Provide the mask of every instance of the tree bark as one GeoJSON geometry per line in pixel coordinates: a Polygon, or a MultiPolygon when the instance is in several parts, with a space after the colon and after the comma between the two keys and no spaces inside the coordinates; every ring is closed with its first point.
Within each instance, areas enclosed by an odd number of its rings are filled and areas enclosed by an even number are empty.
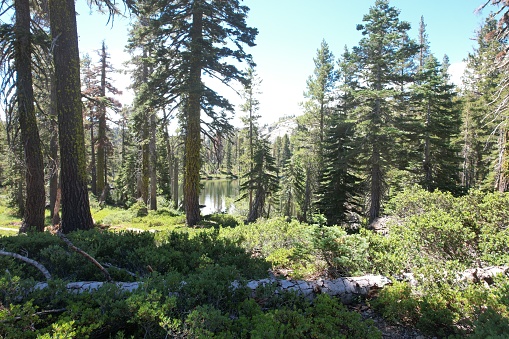
{"type": "Polygon", "coordinates": [[[370,200],[369,219],[369,224],[370,224],[379,217],[381,204],[382,190],[382,175],[380,163],[380,154],[377,145],[373,145],[372,157],[371,162],[371,174],[370,172],[371,180],[370,200]]]}
{"type": "MultiPolygon", "coordinates": [[[[141,169],[139,185],[140,192],[139,192],[141,200],[142,200],[144,204],[148,204],[149,190],[149,133],[149,124],[148,119],[147,108],[143,106],[141,129],[141,169]]],[[[146,82],[148,81],[148,65],[144,61],[142,72],[143,81],[146,82]]],[[[143,49],[143,57],[145,61],[148,56],[146,49],[143,49]]]]}
{"type": "Polygon", "coordinates": [[[499,148],[498,160],[496,172],[496,178],[495,189],[500,192],[504,192],[508,191],[509,187],[509,177],[508,150],[508,136],[509,132],[504,128],[502,127],[500,128],[498,144],[499,148]]]}
{"type": "Polygon", "coordinates": [[[106,184],[106,143],[106,106],[104,101],[106,96],[106,75],[107,59],[105,43],[103,42],[100,57],[101,57],[100,83],[99,94],[101,102],[98,108],[98,124],[97,147],[96,172],[97,179],[96,186],[96,195],[102,195],[106,184]]]}
{"type": "Polygon", "coordinates": [[[434,191],[433,190],[432,183],[432,169],[431,162],[430,139],[430,135],[429,130],[431,122],[431,105],[428,101],[427,105],[426,118],[425,126],[426,132],[425,130],[424,158],[423,167],[425,175],[425,189],[430,192],[434,191]]]}
{"type": "MultiPolygon", "coordinates": [[[[58,131],[57,120],[58,118],[56,108],[56,100],[55,77],[53,70],[51,70],[50,79],[50,106],[49,110],[50,122],[50,131],[51,135],[50,142],[50,167],[49,190],[50,215],[53,219],[55,211],[55,208],[59,186],[59,167],[58,144],[58,131]]],[[[57,209],[57,214],[59,213],[59,209],[57,209]]]]}
{"type": "Polygon", "coordinates": [[[199,198],[199,191],[200,169],[201,165],[200,156],[201,141],[200,130],[200,119],[202,88],[201,73],[202,68],[201,63],[201,50],[203,23],[203,12],[199,0],[193,4],[193,20],[191,28],[191,53],[189,81],[189,91],[186,120],[185,157],[185,180],[184,193],[186,217],[186,222],[188,226],[194,226],[200,221],[199,198]]]}
{"type": "Polygon", "coordinates": [[[62,232],[67,233],[80,229],[89,229],[93,227],[93,222],[90,211],[87,187],[87,173],[86,168],[84,134],[83,126],[80,78],[80,66],[75,5],[73,0],[50,0],[49,7],[51,20],[50,25],[53,40],[52,44],[55,69],[60,150],[61,162],[62,217],[62,232]]]}
{"type": "Polygon", "coordinates": [[[174,165],[173,171],[173,175],[172,184],[173,192],[172,196],[173,196],[174,209],[178,209],[179,203],[179,160],[177,154],[176,150],[173,159],[173,167],[174,165]]]}
{"type": "MultiPolygon", "coordinates": [[[[347,304],[353,302],[362,296],[367,296],[374,291],[382,288],[387,285],[391,284],[391,280],[383,276],[369,275],[358,277],[347,277],[330,280],[325,280],[319,279],[315,281],[283,280],[271,278],[249,281],[246,286],[252,291],[252,297],[256,296],[256,291],[259,286],[276,285],[276,293],[283,291],[292,291],[311,300],[315,298],[318,294],[326,294],[340,298],[342,302],[347,304]]],[[[93,292],[108,283],[87,281],[88,282],[72,282],[67,284],[67,289],[76,293],[93,292]]],[[[143,282],[115,282],[118,288],[127,292],[132,292],[143,286],[143,282]]],[[[35,285],[35,289],[43,289],[48,287],[48,283],[42,282],[35,285]]],[[[231,283],[232,290],[243,287],[237,280],[231,283]]]]}
{"type": "Polygon", "coordinates": [[[149,144],[150,162],[150,210],[157,210],[157,168],[156,170],[157,165],[156,144],[156,116],[155,112],[151,112],[150,119],[150,140],[149,144]]]}
{"type": "Polygon", "coordinates": [[[17,94],[19,121],[24,152],[24,156],[26,167],[25,175],[26,181],[26,196],[23,221],[20,231],[26,231],[32,228],[42,232],[44,228],[45,192],[44,171],[40,140],[34,105],[34,97],[32,83],[32,69],[31,65],[32,59],[30,21],[30,9],[28,0],[15,0],[14,3],[16,18],[15,31],[15,60],[17,79],[17,94]]]}
{"type": "Polygon", "coordinates": [[[94,121],[95,119],[93,110],[90,110],[90,150],[91,158],[90,162],[91,180],[91,193],[96,196],[97,196],[98,192],[97,191],[97,168],[96,155],[95,144],[96,140],[94,130],[94,121]]]}

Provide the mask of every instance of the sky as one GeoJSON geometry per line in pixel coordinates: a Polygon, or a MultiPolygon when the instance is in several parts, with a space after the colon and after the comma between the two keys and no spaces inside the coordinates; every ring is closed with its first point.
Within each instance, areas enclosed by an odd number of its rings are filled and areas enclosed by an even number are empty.
{"type": "MultiPolygon", "coordinates": [[[[376,0],[358,0],[354,1],[340,0],[246,0],[241,3],[250,8],[247,24],[260,30],[256,40],[257,46],[248,49],[257,65],[256,72],[262,81],[258,98],[260,102],[259,114],[263,123],[272,123],[284,116],[302,114],[301,104],[305,99],[302,95],[306,89],[306,81],[314,69],[314,58],[322,40],[326,41],[335,57],[341,55],[345,45],[350,48],[357,46],[362,36],[356,27],[374,4],[376,0]]],[[[409,35],[416,39],[420,19],[422,15],[426,24],[431,51],[440,61],[445,53],[450,57],[452,80],[458,84],[464,67],[463,61],[475,46],[475,34],[490,11],[490,6],[479,14],[475,10],[486,0],[391,0],[390,4],[400,10],[400,20],[409,21],[412,27],[409,35]]],[[[122,63],[130,58],[124,51],[130,18],[116,17],[112,25],[108,22],[108,16],[90,10],[84,0],[77,0],[79,46],[81,55],[87,53],[94,58],[104,39],[111,57],[111,61],[117,69],[123,68],[122,63]]],[[[130,82],[129,76],[124,74],[114,74],[115,86],[124,90],[130,82]]],[[[125,89],[123,95],[117,98],[124,104],[130,104],[134,95],[131,91],[125,89]]],[[[240,104],[241,100],[233,91],[223,93],[233,104],[240,104]]]]}

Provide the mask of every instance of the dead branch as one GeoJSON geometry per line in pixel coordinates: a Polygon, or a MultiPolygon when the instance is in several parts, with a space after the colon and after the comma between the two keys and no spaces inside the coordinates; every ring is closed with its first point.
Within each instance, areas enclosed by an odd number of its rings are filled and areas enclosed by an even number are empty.
{"type": "Polygon", "coordinates": [[[9,252],[2,250],[0,250],[0,255],[10,256],[17,259],[21,260],[34,266],[35,267],[45,276],[46,280],[51,280],[51,275],[47,269],[43,265],[36,261],[27,257],[20,255],[16,253],[9,252]]]}
{"type": "Polygon", "coordinates": [[[137,278],[137,275],[134,273],[129,271],[129,270],[119,267],[115,266],[110,263],[103,263],[102,266],[108,268],[112,268],[120,270],[125,272],[129,275],[135,278],[137,278]]]}
{"type": "Polygon", "coordinates": [[[60,240],[61,239],[67,244],[69,248],[85,257],[88,260],[92,263],[98,268],[99,268],[104,275],[107,281],[110,282],[113,280],[108,272],[100,263],[87,253],[77,247],[64,235],[59,231],[55,233],[59,236],[60,240]]]}

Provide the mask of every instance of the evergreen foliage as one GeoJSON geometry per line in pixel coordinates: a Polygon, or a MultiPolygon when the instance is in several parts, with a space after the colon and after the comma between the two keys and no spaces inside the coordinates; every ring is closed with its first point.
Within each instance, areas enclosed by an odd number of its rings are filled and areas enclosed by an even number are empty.
{"type": "Polygon", "coordinates": [[[489,39],[489,33],[496,28],[496,21],[488,18],[477,34],[477,46],[467,59],[467,68],[463,82],[464,87],[463,91],[462,124],[461,136],[462,142],[462,155],[464,159],[461,176],[462,185],[467,189],[474,188],[492,189],[496,182],[496,175],[493,170],[498,160],[498,141],[494,134],[497,130],[497,125],[501,123],[501,118],[492,112],[496,101],[503,76],[502,72],[493,66],[492,62],[504,47],[504,40],[489,39]]]}
{"type": "MultiPolygon", "coordinates": [[[[253,46],[257,30],[247,26],[246,19],[248,8],[240,5],[239,1],[209,3],[201,1],[185,2],[154,3],[144,8],[146,20],[141,25],[150,28],[142,31],[139,36],[149,35],[150,46],[155,46],[151,53],[153,57],[152,69],[153,75],[147,85],[148,91],[161,99],[160,108],[170,104],[173,109],[183,108],[183,126],[185,134],[185,180],[184,191],[186,215],[190,226],[194,226],[200,219],[198,199],[201,162],[200,158],[201,138],[201,122],[206,121],[211,129],[224,132],[230,128],[225,112],[217,113],[217,107],[232,111],[230,103],[202,81],[202,72],[221,80],[225,84],[235,81],[246,82],[245,74],[226,59],[233,58],[240,62],[251,62],[251,56],[244,51],[244,46],[253,46]],[[200,111],[203,111],[208,119],[202,119],[200,111]],[[234,41],[234,46],[225,44],[230,40],[234,41]]],[[[139,39],[133,42],[138,45],[143,41],[139,39]]]]}
{"type": "Polygon", "coordinates": [[[369,209],[368,218],[370,223],[380,216],[383,200],[386,195],[387,189],[386,184],[387,172],[398,164],[395,147],[400,136],[400,131],[396,124],[396,116],[404,96],[404,85],[411,80],[411,74],[401,71],[400,64],[414,57],[418,50],[417,44],[406,37],[410,27],[410,23],[399,20],[399,10],[390,6],[387,0],[377,0],[363,19],[364,24],[358,25],[357,29],[361,31],[363,36],[358,46],[354,47],[352,55],[356,57],[358,85],[354,92],[357,104],[356,114],[357,126],[356,130],[364,141],[359,147],[359,152],[365,171],[366,181],[370,187],[368,195],[369,209]]]}
{"type": "Polygon", "coordinates": [[[418,129],[412,131],[413,137],[418,139],[418,149],[422,150],[417,163],[422,164],[418,174],[420,184],[428,191],[440,190],[460,193],[459,182],[460,149],[457,141],[460,131],[461,120],[458,103],[455,99],[454,85],[448,83],[449,77],[446,69],[438,62],[434,56],[430,55],[425,61],[422,67],[416,75],[416,81],[412,88],[412,104],[413,112],[416,116],[418,129]]]}
{"type": "Polygon", "coordinates": [[[260,138],[256,143],[253,158],[253,168],[243,176],[244,181],[240,187],[241,192],[244,192],[239,199],[243,199],[247,197],[251,191],[254,192],[254,196],[253,205],[247,218],[247,222],[253,222],[260,217],[268,215],[268,210],[271,206],[270,201],[266,201],[278,190],[279,186],[275,161],[271,154],[269,142],[265,138],[260,138]]]}

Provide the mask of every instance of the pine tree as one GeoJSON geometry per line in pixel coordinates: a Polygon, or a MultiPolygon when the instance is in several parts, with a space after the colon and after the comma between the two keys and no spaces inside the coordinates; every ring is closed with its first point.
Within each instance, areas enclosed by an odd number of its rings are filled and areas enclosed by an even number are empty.
{"type": "Polygon", "coordinates": [[[353,52],[356,57],[359,80],[359,87],[356,91],[357,109],[357,131],[363,136],[363,143],[361,153],[366,171],[366,177],[369,184],[369,223],[379,217],[383,199],[386,193],[385,185],[387,172],[399,160],[394,155],[396,141],[400,138],[395,123],[395,114],[401,104],[400,99],[405,82],[410,80],[409,76],[401,72],[401,64],[415,55],[419,47],[412,41],[407,41],[407,33],[410,28],[410,23],[399,20],[399,10],[389,6],[389,2],[385,0],[377,0],[367,15],[363,17],[364,24],[358,25],[357,29],[362,31],[363,37],[353,52]]]}
{"type": "Polygon", "coordinates": [[[331,92],[334,86],[336,76],[334,70],[334,55],[330,52],[328,44],[323,40],[314,59],[315,68],[312,76],[309,77],[307,81],[307,91],[304,96],[309,99],[306,106],[306,109],[317,121],[318,126],[319,146],[323,144],[325,133],[325,127],[328,114],[328,103],[331,97],[331,92]]]}
{"type": "Polygon", "coordinates": [[[303,201],[303,196],[305,192],[305,179],[303,170],[295,157],[285,163],[281,176],[280,183],[280,189],[278,198],[280,202],[280,210],[282,214],[288,218],[298,215],[302,211],[300,211],[298,202],[303,201]]]}
{"type": "Polygon", "coordinates": [[[19,231],[26,231],[32,228],[38,231],[44,231],[44,225],[45,193],[44,184],[44,171],[41,145],[35,112],[32,73],[32,37],[30,23],[30,5],[28,0],[15,0],[14,5],[16,21],[14,26],[15,48],[14,56],[15,62],[17,95],[19,123],[24,154],[25,165],[26,195],[23,223],[19,231]]]}
{"type": "MultiPolygon", "coordinates": [[[[249,157],[247,161],[249,173],[253,173],[254,159],[254,146],[258,138],[258,129],[257,120],[261,117],[255,113],[259,110],[259,102],[256,96],[259,92],[259,88],[261,81],[258,77],[253,67],[249,67],[247,70],[246,81],[244,87],[242,96],[244,100],[244,102],[240,109],[248,116],[242,118],[243,123],[247,125],[247,132],[248,148],[249,150],[247,154],[249,157]]],[[[253,207],[253,193],[252,189],[249,193],[249,214],[251,214],[253,207]]],[[[252,181],[253,177],[248,179],[252,181]]]]}
{"type": "Polygon", "coordinates": [[[497,22],[493,18],[488,18],[477,34],[477,46],[467,59],[467,67],[463,81],[462,104],[463,102],[462,117],[463,122],[461,134],[463,163],[461,173],[461,184],[467,189],[474,187],[488,189],[495,187],[496,183],[496,173],[494,169],[498,161],[498,141],[493,135],[501,121],[493,112],[494,104],[500,97],[497,92],[501,86],[502,74],[498,68],[494,67],[492,61],[504,48],[503,40],[491,39],[489,33],[496,29],[497,22]]]}
{"type": "MultiPolygon", "coordinates": [[[[67,233],[79,229],[88,229],[94,226],[90,211],[88,196],[83,124],[82,119],[82,109],[80,85],[78,40],[75,5],[73,1],[55,0],[49,2],[50,22],[51,37],[59,41],[53,45],[53,57],[55,68],[56,106],[58,113],[59,137],[61,168],[62,220],[61,224],[62,232],[67,233]]],[[[104,5],[113,16],[118,11],[113,3],[105,0],[104,5]]],[[[133,3],[127,0],[126,4],[129,8],[133,8],[133,3]]]]}
{"type": "Polygon", "coordinates": [[[507,61],[507,42],[509,38],[508,27],[509,29],[509,5],[506,1],[498,0],[492,0],[484,3],[479,10],[485,7],[490,3],[497,6],[496,14],[498,18],[496,25],[492,25],[484,37],[488,42],[505,45],[490,61],[494,63],[495,69],[490,70],[495,74],[499,75],[499,85],[496,93],[497,97],[496,104],[490,115],[491,121],[497,121],[498,124],[493,132],[498,134],[498,138],[494,176],[494,185],[495,189],[501,192],[509,191],[509,125],[506,112],[509,108],[509,91],[507,90],[509,83],[509,67],[507,61]]]}
{"type": "Polygon", "coordinates": [[[244,51],[244,45],[253,46],[257,30],[247,26],[245,22],[248,10],[247,6],[241,6],[238,0],[209,2],[203,0],[173,1],[155,4],[157,8],[153,8],[149,11],[157,15],[147,15],[148,30],[154,37],[150,46],[153,46],[153,71],[148,83],[149,90],[157,98],[156,107],[165,107],[170,105],[175,109],[182,109],[184,114],[182,121],[185,137],[184,194],[187,224],[192,227],[200,221],[199,200],[199,186],[201,163],[200,155],[201,149],[201,121],[207,121],[209,127],[224,133],[230,128],[225,112],[216,113],[217,106],[231,112],[232,107],[227,100],[203,83],[203,74],[208,74],[227,84],[232,80],[245,83],[245,75],[227,58],[233,58],[240,62],[250,61],[251,56],[244,51]],[[208,118],[202,119],[201,110],[208,118]],[[233,44],[226,43],[233,40],[233,44]]]}
{"type": "Polygon", "coordinates": [[[313,60],[315,67],[312,75],[307,79],[307,90],[304,94],[308,100],[303,104],[304,110],[304,114],[296,119],[298,126],[294,141],[295,150],[294,155],[297,162],[301,164],[305,173],[305,185],[304,194],[300,203],[303,221],[308,221],[313,211],[316,198],[316,190],[318,186],[318,179],[320,175],[320,165],[323,160],[323,143],[325,136],[325,127],[328,123],[330,115],[330,110],[329,103],[332,97],[332,92],[336,75],[334,71],[334,56],[330,51],[327,43],[323,40],[313,60]]]}
{"type": "Polygon", "coordinates": [[[454,85],[449,84],[449,76],[447,72],[447,66],[442,66],[434,56],[430,55],[416,76],[417,82],[412,88],[414,113],[418,111],[421,129],[419,134],[422,152],[421,159],[422,166],[420,182],[423,188],[431,192],[438,189],[455,193],[459,193],[459,166],[461,162],[459,157],[460,149],[457,144],[456,140],[460,132],[461,121],[459,108],[455,99],[454,85]]]}
{"type": "Polygon", "coordinates": [[[273,195],[279,188],[277,173],[277,169],[275,165],[275,160],[271,154],[270,145],[267,139],[263,138],[259,138],[255,144],[254,157],[254,164],[253,169],[246,173],[243,177],[245,180],[240,187],[241,192],[244,192],[238,200],[248,198],[249,192],[254,191],[255,193],[252,209],[251,209],[247,218],[247,222],[253,222],[264,215],[266,212],[267,203],[267,199],[273,195]]]}
{"type": "Polygon", "coordinates": [[[109,135],[110,131],[107,123],[108,119],[108,111],[119,112],[121,105],[114,96],[122,93],[113,84],[109,74],[115,71],[108,59],[110,58],[105,42],[103,40],[101,48],[98,52],[99,60],[98,64],[94,66],[91,59],[87,54],[82,60],[83,77],[82,81],[83,87],[83,94],[87,100],[85,107],[88,111],[89,118],[90,140],[90,148],[91,158],[90,171],[92,176],[91,185],[92,193],[98,197],[100,202],[104,202],[109,197],[108,170],[108,155],[112,153],[113,149],[109,135]]]}
{"type": "Polygon", "coordinates": [[[323,148],[323,155],[322,170],[319,181],[317,206],[320,212],[325,215],[328,225],[338,225],[351,219],[351,214],[360,212],[360,201],[361,193],[360,178],[356,175],[355,152],[355,123],[351,120],[356,104],[351,90],[356,87],[356,80],[353,71],[350,52],[346,49],[339,63],[339,95],[336,99],[337,107],[329,122],[323,148]]]}

